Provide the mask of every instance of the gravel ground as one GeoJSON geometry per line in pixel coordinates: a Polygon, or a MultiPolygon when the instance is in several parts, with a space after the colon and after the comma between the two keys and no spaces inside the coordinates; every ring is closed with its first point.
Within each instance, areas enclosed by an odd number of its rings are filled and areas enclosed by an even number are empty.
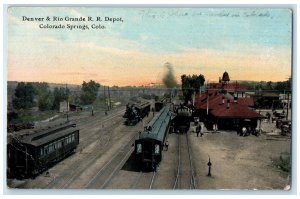
{"type": "MultiPolygon", "coordinates": [[[[283,189],[290,184],[287,173],[280,170],[272,164],[272,158],[278,158],[281,154],[290,153],[290,148],[291,140],[287,137],[273,137],[272,135],[264,134],[258,137],[251,135],[247,137],[243,137],[237,136],[236,132],[229,132],[221,131],[218,133],[206,132],[203,137],[196,137],[195,133],[190,133],[190,138],[193,150],[194,164],[196,168],[195,171],[197,175],[197,184],[199,189],[241,189],[252,190],[256,189],[260,190],[283,189]],[[212,165],[211,170],[212,176],[208,178],[208,168],[207,164],[210,156],[212,165]]],[[[272,125],[276,124],[262,124],[266,126],[272,125]]]]}

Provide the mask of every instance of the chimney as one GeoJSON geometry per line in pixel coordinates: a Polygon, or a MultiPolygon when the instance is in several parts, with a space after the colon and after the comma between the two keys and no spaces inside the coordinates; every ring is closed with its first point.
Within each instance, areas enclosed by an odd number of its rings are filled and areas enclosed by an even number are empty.
{"type": "Polygon", "coordinates": [[[230,107],[230,100],[228,98],[227,103],[227,109],[231,108],[230,107]]]}
{"type": "Polygon", "coordinates": [[[235,96],[234,99],[234,103],[237,103],[237,96],[235,96]]]}
{"type": "Polygon", "coordinates": [[[225,99],[223,95],[222,100],[222,104],[226,103],[225,102],[225,99]]]}

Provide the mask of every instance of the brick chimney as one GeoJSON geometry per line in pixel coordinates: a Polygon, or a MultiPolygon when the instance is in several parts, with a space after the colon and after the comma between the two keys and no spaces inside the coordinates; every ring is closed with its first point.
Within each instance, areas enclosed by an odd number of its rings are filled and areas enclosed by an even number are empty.
{"type": "Polygon", "coordinates": [[[227,103],[227,109],[231,108],[230,107],[230,100],[228,98],[227,103]]]}
{"type": "Polygon", "coordinates": [[[234,103],[237,103],[237,99],[238,99],[236,95],[234,98],[234,103]]]}

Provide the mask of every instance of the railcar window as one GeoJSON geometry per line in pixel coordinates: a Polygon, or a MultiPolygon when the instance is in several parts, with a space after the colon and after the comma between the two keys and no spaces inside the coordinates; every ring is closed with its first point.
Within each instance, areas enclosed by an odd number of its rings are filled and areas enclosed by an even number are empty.
{"type": "Polygon", "coordinates": [[[54,149],[53,144],[50,144],[49,147],[49,153],[52,153],[50,152],[54,151],[54,149]]]}
{"type": "Polygon", "coordinates": [[[44,154],[47,155],[48,153],[48,146],[47,144],[44,148],[44,154]]]}
{"type": "Polygon", "coordinates": [[[137,144],[137,153],[141,153],[142,151],[142,145],[141,144],[137,144]]]}
{"type": "Polygon", "coordinates": [[[57,149],[61,148],[62,144],[62,140],[59,140],[57,143],[57,149]]]}
{"type": "Polygon", "coordinates": [[[159,145],[157,143],[155,146],[155,154],[159,154],[160,148],[159,150],[159,145]]]}

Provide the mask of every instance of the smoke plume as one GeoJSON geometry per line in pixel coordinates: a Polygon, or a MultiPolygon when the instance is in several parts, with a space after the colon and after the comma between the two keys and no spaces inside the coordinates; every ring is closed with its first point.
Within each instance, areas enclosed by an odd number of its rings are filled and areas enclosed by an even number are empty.
{"type": "Polygon", "coordinates": [[[168,62],[167,61],[164,65],[165,68],[166,66],[167,71],[164,77],[163,76],[163,81],[164,85],[168,88],[172,88],[176,87],[177,83],[174,75],[174,72],[172,64],[168,62]]]}

